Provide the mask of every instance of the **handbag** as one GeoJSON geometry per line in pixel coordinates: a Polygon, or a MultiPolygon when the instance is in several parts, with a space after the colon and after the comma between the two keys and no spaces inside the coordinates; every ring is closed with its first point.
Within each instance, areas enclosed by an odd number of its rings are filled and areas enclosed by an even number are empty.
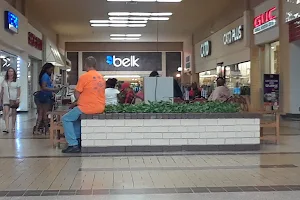
{"type": "Polygon", "coordinates": [[[19,102],[18,104],[17,100],[11,100],[10,95],[10,89],[9,88],[10,86],[7,81],[8,90],[9,104],[10,108],[16,109],[19,108],[19,102]]]}

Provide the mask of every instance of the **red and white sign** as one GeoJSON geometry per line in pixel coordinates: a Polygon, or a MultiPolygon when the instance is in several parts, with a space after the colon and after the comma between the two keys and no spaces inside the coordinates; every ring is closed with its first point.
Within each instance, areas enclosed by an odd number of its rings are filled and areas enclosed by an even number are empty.
{"type": "Polygon", "coordinates": [[[277,24],[277,20],[276,22],[277,16],[275,15],[275,11],[278,9],[275,7],[273,7],[266,12],[254,18],[254,28],[253,33],[256,34],[266,30],[273,27],[277,24]]]}
{"type": "Polygon", "coordinates": [[[42,50],[43,48],[43,44],[42,40],[33,34],[34,33],[28,32],[28,44],[34,47],[39,50],[42,50]]]}

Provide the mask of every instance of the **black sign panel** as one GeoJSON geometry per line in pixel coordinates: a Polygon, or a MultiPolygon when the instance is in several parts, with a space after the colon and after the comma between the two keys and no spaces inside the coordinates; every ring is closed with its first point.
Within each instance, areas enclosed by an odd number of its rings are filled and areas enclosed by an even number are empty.
{"type": "Polygon", "coordinates": [[[83,67],[84,65],[84,61],[87,57],[92,56],[96,58],[97,62],[97,71],[162,71],[162,52],[83,52],[83,67]]]}

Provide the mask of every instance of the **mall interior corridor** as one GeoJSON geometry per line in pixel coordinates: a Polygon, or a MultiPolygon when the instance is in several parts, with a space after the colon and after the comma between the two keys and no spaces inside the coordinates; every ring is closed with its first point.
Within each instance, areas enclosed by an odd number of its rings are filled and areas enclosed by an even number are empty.
{"type": "Polygon", "coordinates": [[[213,152],[135,153],[85,154],[74,154],[70,155],[62,154],[60,150],[53,148],[46,136],[32,136],[32,127],[35,121],[35,116],[34,112],[19,114],[17,119],[18,127],[16,134],[1,135],[0,144],[0,195],[0,199],[92,199],[115,200],[123,199],[156,200],[209,199],[228,199],[232,200],[237,199],[253,200],[260,199],[272,200],[291,199],[299,199],[300,189],[300,130],[296,128],[283,127],[289,123],[297,124],[297,121],[283,123],[281,130],[282,134],[280,145],[266,144],[262,146],[260,151],[248,152],[213,152]]]}
{"type": "Polygon", "coordinates": [[[0,0],[0,200],[214,200],[300,200],[300,34],[300,0],[0,0]]]}

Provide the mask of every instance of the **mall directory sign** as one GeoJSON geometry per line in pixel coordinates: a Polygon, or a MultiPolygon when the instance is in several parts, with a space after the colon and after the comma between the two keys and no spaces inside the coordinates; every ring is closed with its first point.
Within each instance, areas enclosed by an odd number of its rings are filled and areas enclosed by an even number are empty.
{"type": "Polygon", "coordinates": [[[96,58],[97,62],[97,70],[100,71],[152,71],[156,70],[157,71],[161,71],[162,69],[162,53],[160,52],[83,52],[83,65],[86,57],[92,56],[96,58]]]}
{"type": "Polygon", "coordinates": [[[5,11],[4,14],[4,21],[5,19],[4,23],[5,29],[12,33],[18,33],[19,25],[19,20],[18,16],[17,16],[13,13],[9,11],[5,11]]]}

